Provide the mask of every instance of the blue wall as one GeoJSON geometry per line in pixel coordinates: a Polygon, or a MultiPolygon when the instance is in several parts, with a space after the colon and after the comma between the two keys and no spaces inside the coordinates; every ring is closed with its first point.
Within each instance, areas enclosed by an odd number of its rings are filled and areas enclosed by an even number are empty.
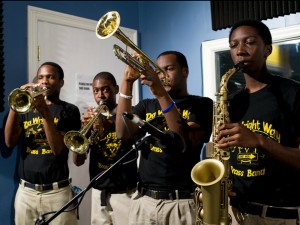
{"type": "MultiPolygon", "coordinates": [[[[201,42],[224,37],[228,34],[228,31],[222,31],[216,32],[212,31],[211,24],[210,1],[174,1],[176,2],[161,1],[158,3],[145,1],[141,3],[139,9],[140,21],[139,30],[141,37],[141,47],[144,52],[148,54],[150,58],[156,59],[157,55],[163,51],[168,50],[178,50],[185,54],[187,58],[189,66],[189,70],[188,87],[190,94],[195,94],[202,95],[201,52],[201,42]]],[[[143,87],[143,97],[152,97],[152,96],[147,87],[143,87]]]]}
{"type": "MultiPolygon", "coordinates": [[[[119,11],[121,18],[121,26],[138,30],[139,34],[139,41],[142,51],[155,61],[157,55],[163,51],[168,50],[177,50],[183,52],[187,57],[190,69],[190,73],[188,81],[188,86],[190,94],[202,95],[201,43],[204,41],[228,37],[229,30],[212,31],[211,26],[210,1],[4,1],[4,38],[5,78],[5,94],[8,95],[11,90],[27,82],[27,6],[29,5],[96,20],[107,11],[115,10],[119,11]]],[[[7,149],[4,144],[3,135],[3,127],[4,119],[8,111],[7,100],[5,103],[6,110],[0,113],[0,211],[1,225],[13,225],[13,205],[14,195],[17,185],[16,167],[17,165],[18,149],[7,149]]],[[[275,28],[287,26],[300,23],[299,17],[283,17],[268,21],[269,28],[275,28]]],[[[152,96],[147,87],[142,87],[142,98],[147,98],[152,96]]]]}

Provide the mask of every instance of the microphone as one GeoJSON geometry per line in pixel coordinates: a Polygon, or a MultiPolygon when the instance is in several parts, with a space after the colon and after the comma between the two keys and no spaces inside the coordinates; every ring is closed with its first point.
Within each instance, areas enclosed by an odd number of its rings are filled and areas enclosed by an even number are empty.
{"type": "Polygon", "coordinates": [[[134,123],[140,127],[142,129],[150,134],[156,139],[159,141],[165,141],[168,137],[168,135],[149,123],[141,119],[137,116],[133,114],[125,112],[123,112],[122,115],[129,119],[134,123]]]}

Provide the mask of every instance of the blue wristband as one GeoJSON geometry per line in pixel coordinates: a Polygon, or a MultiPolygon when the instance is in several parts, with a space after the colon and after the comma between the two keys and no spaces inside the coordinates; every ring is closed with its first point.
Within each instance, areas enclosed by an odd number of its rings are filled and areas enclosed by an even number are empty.
{"type": "Polygon", "coordinates": [[[164,114],[168,112],[172,109],[175,104],[174,100],[168,107],[161,111],[164,113],[164,114]]]}

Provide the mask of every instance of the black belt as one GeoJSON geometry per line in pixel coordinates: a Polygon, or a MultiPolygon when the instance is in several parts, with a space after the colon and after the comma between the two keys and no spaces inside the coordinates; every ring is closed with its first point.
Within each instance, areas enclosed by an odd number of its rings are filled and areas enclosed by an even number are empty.
{"type": "Polygon", "coordinates": [[[53,184],[33,184],[29,182],[25,181],[21,179],[20,182],[20,184],[25,186],[25,187],[33,189],[37,191],[43,191],[54,190],[62,188],[67,186],[71,183],[71,179],[69,179],[52,183],[53,184]]]}
{"type": "Polygon", "coordinates": [[[192,199],[194,195],[188,190],[172,190],[166,191],[147,189],[143,188],[139,188],[139,193],[140,191],[141,195],[145,195],[152,198],[157,199],[171,200],[180,199],[192,199]]]}
{"type": "Polygon", "coordinates": [[[249,202],[243,211],[246,213],[254,215],[258,215],[264,217],[268,217],[286,219],[299,219],[299,216],[300,208],[298,209],[297,207],[277,207],[259,204],[257,203],[253,203],[249,202]]]}

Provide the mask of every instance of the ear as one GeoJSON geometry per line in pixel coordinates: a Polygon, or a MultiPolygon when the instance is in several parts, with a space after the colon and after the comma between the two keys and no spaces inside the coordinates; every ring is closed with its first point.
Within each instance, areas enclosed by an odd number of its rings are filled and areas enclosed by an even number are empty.
{"type": "Polygon", "coordinates": [[[64,80],[60,80],[60,88],[62,88],[64,84],[64,80]]]}
{"type": "Polygon", "coordinates": [[[115,91],[114,95],[115,94],[118,94],[119,92],[119,86],[117,84],[114,89],[115,91]]]}
{"type": "Polygon", "coordinates": [[[272,50],[272,45],[266,45],[265,50],[264,56],[267,58],[270,54],[271,56],[272,50]]]}
{"type": "Polygon", "coordinates": [[[184,67],[183,70],[184,77],[187,78],[188,76],[189,71],[188,68],[184,67]]]}

